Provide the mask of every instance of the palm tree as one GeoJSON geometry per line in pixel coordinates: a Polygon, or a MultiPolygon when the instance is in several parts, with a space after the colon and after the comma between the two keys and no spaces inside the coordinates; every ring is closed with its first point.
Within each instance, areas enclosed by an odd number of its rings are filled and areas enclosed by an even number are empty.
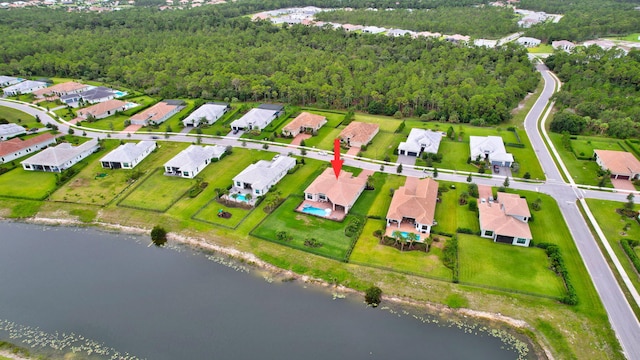
{"type": "Polygon", "coordinates": [[[416,233],[410,232],[407,235],[407,239],[410,243],[409,249],[411,250],[415,241],[419,240],[419,236],[416,233]]]}
{"type": "Polygon", "coordinates": [[[425,239],[426,249],[425,247],[425,252],[429,252],[430,250],[431,244],[432,246],[433,240],[434,240],[432,234],[425,239]]]}
{"type": "Polygon", "coordinates": [[[398,230],[396,230],[392,232],[392,237],[393,237],[395,241],[394,244],[395,247],[402,236],[401,232],[398,230]]]}

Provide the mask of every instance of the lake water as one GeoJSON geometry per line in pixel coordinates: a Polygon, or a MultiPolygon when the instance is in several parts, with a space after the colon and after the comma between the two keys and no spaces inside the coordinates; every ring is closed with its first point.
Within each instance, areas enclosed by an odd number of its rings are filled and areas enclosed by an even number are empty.
{"type": "Polygon", "coordinates": [[[294,282],[268,281],[255,269],[231,263],[223,257],[198,253],[183,247],[156,248],[148,246],[149,238],[103,232],[94,229],[54,227],[5,222],[0,222],[0,338],[25,346],[27,341],[38,351],[60,355],[74,350],[84,358],[100,354],[112,359],[384,359],[515,359],[522,354],[523,344],[494,330],[448,323],[430,317],[417,308],[407,311],[397,307],[372,309],[364,306],[361,296],[349,295],[344,299],[334,299],[330,291],[294,282]]]}

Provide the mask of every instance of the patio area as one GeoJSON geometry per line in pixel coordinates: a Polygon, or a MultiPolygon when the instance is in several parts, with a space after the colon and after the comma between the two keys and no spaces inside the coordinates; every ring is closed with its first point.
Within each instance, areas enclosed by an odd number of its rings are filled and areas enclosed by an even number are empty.
{"type": "Polygon", "coordinates": [[[256,198],[251,195],[249,191],[240,191],[236,188],[233,188],[229,194],[222,195],[222,199],[223,199],[231,203],[235,203],[239,205],[250,206],[252,207],[255,206],[256,198]]]}
{"type": "Polygon", "coordinates": [[[419,240],[415,240],[418,242],[422,242],[430,235],[427,233],[421,233],[415,229],[415,224],[403,221],[398,228],[398,223],[393,223],[387,227],[386,226],[385,232],[385,236],[393,238],[393,233],[396,231],[400,231],[403,235],[404,239],[408,233],[413,233],[419,236],[419,240]]]}
{"type": "Polygon", "coordinates": [[[340,222],[343,221],[346,215],[343,208],[341,206],[337,206],[336,210],[333,210],[333,206],[331,202],[326,201],[318,202],[308,200],[304,200],[296,209],[296,212],[298,212],[340,222]]]}

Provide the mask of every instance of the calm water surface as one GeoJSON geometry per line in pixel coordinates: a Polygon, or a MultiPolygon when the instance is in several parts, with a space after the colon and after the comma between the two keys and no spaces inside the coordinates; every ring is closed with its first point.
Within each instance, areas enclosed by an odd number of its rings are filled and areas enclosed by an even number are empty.
{"type": "Polygon", "coordinates": [[[300,284],[265,281],[255,270],[222,263],[224,258],[208,256],[183,248],[164,248],[148,247],[148,238],[102,232],[94,229],[56,227],[0,222],[0,337],[15,343],[25,341],[46,352],[56,348],[64,348],[56,354],[68,353],[74,349],[83,355],[101,353],[105,358],[190,359],[517,359],[522,344],[504,340],[478,327],[461,327],[433,319],[416,310],[366,308],[359,296],[350,296],[346,299],[334,299],[327,290],[307,288],[300,284]]]}

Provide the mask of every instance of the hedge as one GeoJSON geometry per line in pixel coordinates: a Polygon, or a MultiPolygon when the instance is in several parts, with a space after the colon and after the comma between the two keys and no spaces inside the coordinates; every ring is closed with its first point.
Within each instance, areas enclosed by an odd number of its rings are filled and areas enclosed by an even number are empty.
{"type": "Polygon", "coordinates": [[[636,270],[636,271],[640,273],[640,258],[639,258],[633,248],[639,245],[640,245],[640,243],[638,240],[634,240],[622,239],[620,242],[622,247],[629,258],[633,264],[636,270]]]}
{"type": "Polygon", "coordinates": [[[559,299],[561,302],[568,305],[576,305],[578,302],[578,298],[575,289],[570,281],[569,275],[561,253],[560,249],[557,245],[549,243],[540,243],[535,246],[544,249],[551,263],[551,270],[560,276],[561,276],[565,284],[568,294],[559,299]]]}

